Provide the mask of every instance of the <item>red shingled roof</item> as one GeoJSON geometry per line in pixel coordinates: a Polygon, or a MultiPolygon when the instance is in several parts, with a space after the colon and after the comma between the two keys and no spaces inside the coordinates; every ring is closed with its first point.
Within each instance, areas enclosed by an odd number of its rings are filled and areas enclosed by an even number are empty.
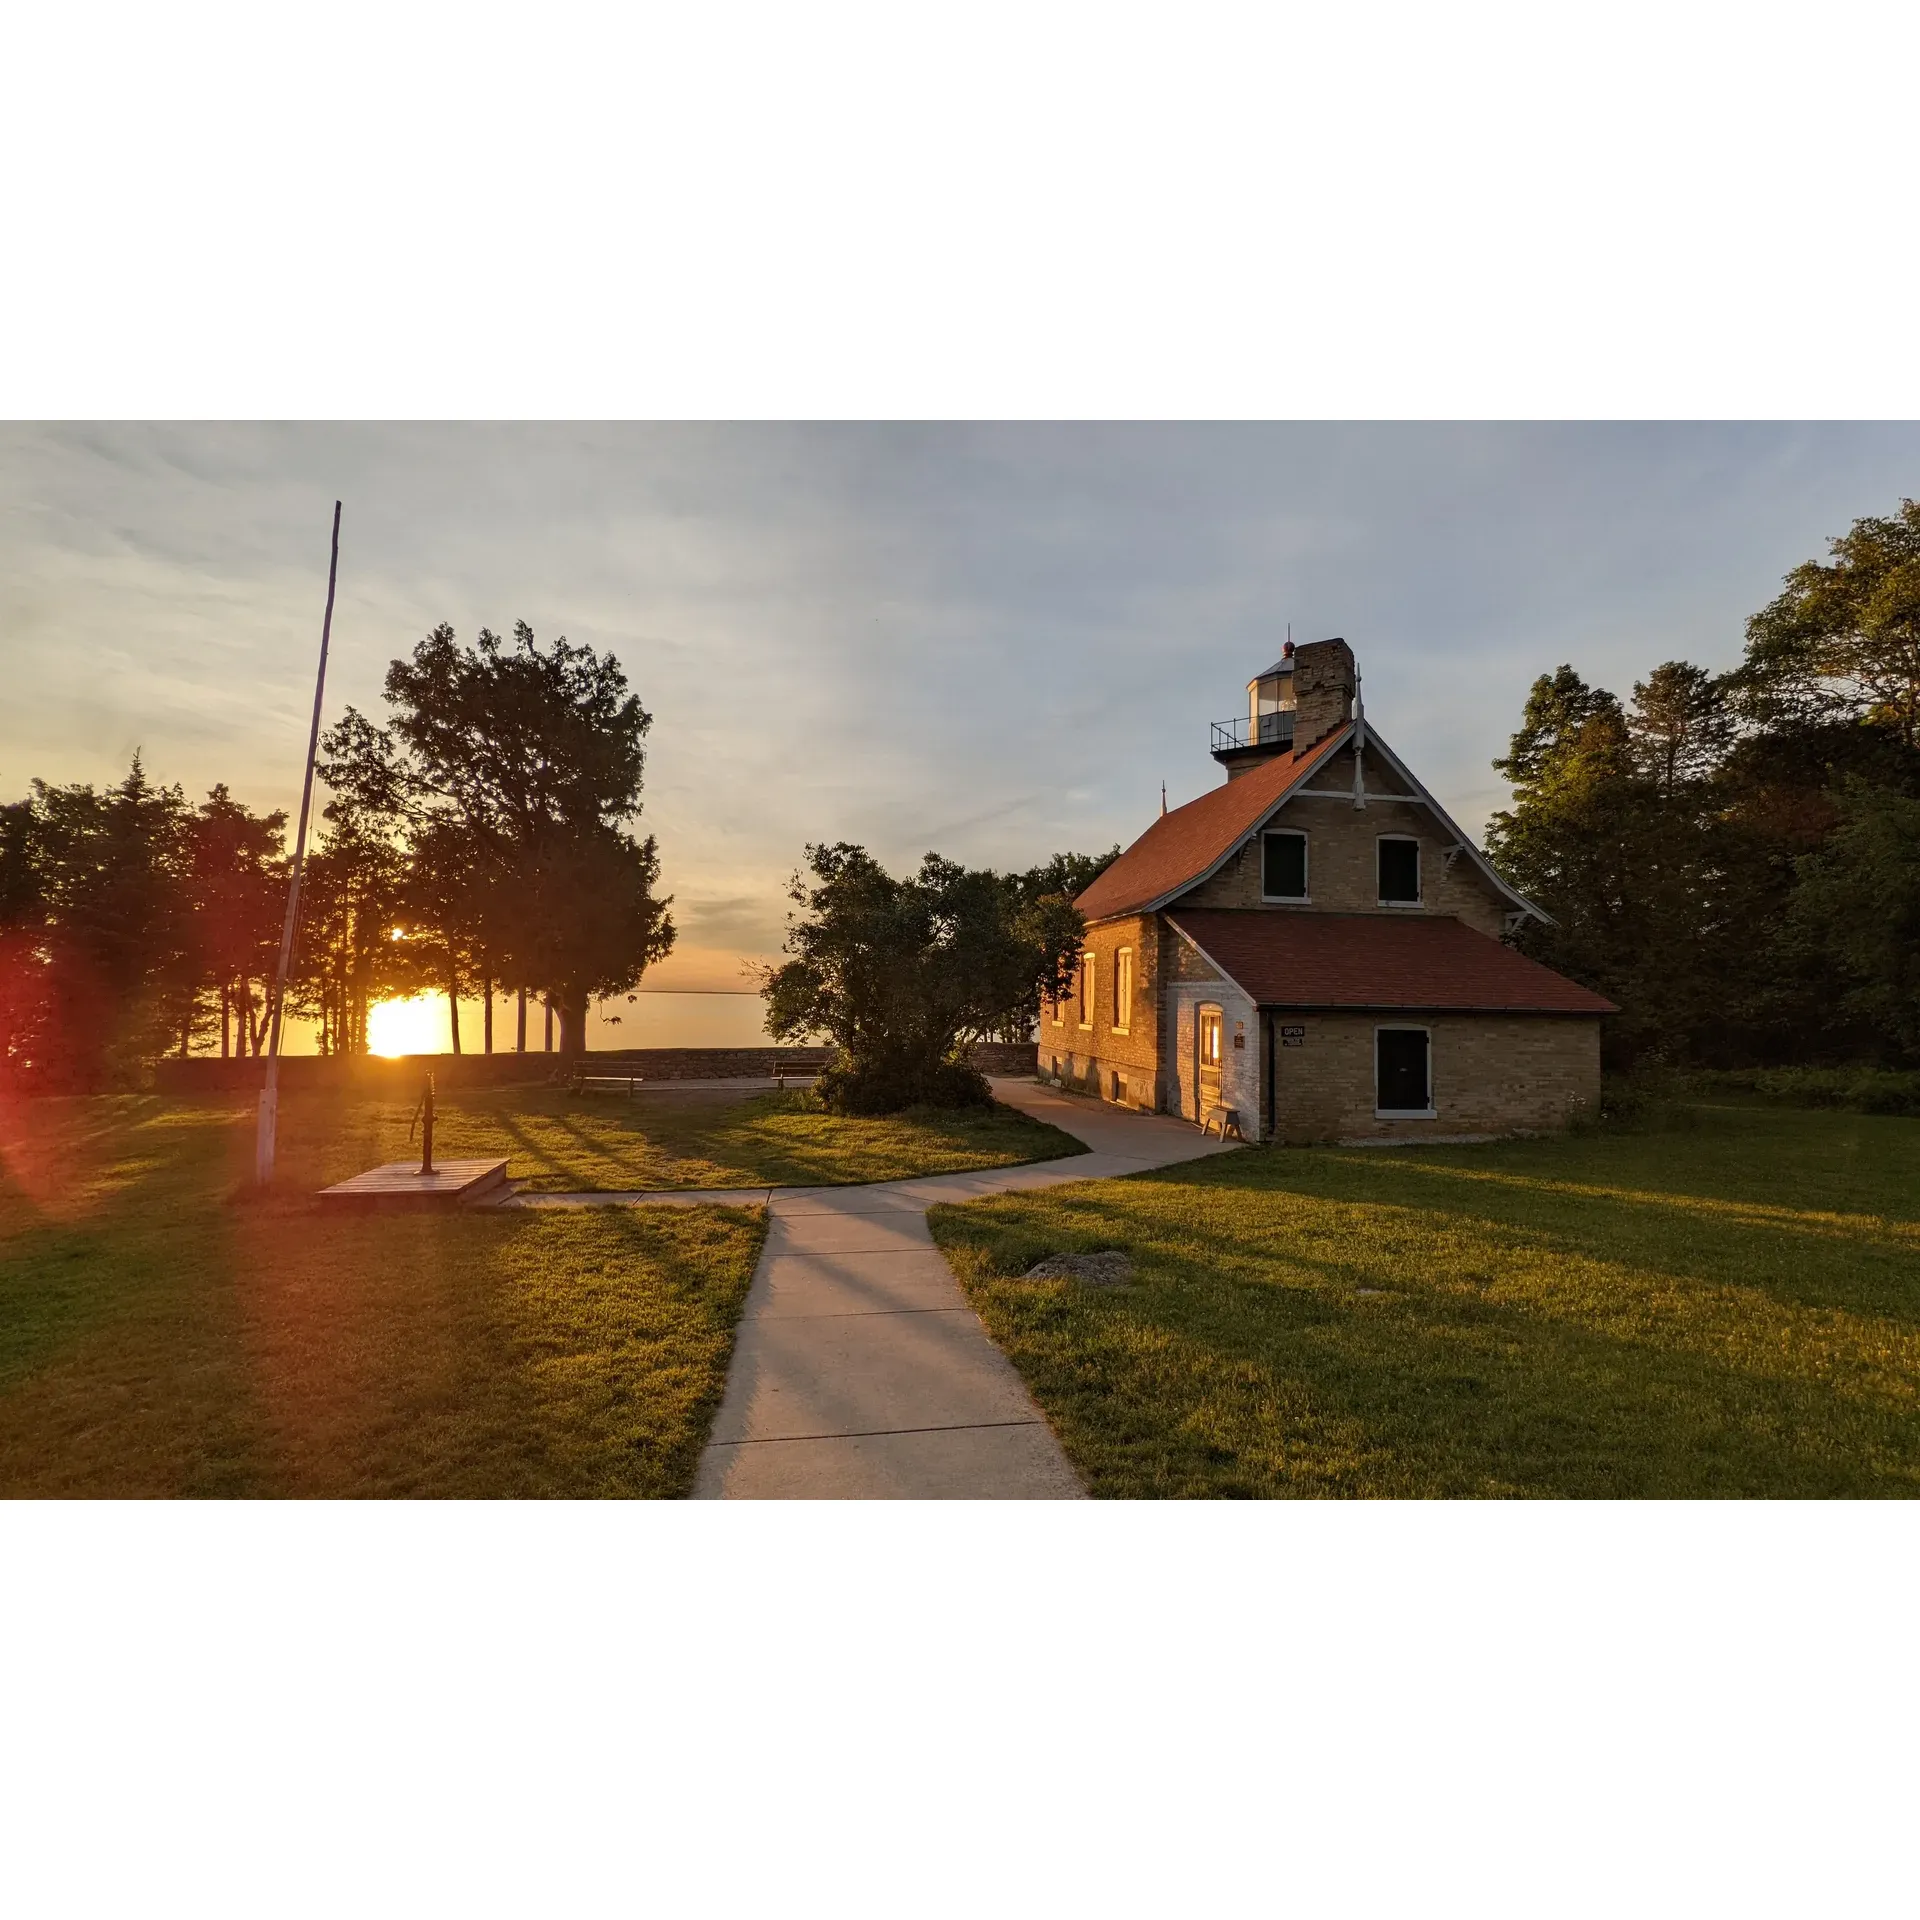
{"type": "Polygon", "coordinates": [[[1344,725],[1299,760],[1284,753],[1161,817],[1080,895],[1075,903],[1089,922],[1146,909],[1206,875],[1300,781],[1332,755],[1351,730],[1344,725]]]}
{"type": "Polygon", "coordinates": [[[1600,1015],[1618,1011],[1613,1003],[1449,916],[1209,909],[1172,911],[1166,916],[1260,1005],[1293,1008],[1383,1008],[1488,1012],[1514,1011],[1600,1015]]]}

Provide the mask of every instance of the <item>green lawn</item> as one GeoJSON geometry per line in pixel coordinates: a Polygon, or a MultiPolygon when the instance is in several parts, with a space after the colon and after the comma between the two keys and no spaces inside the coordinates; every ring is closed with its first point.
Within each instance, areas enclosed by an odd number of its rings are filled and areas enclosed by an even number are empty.
{"type": "Polygon", "coordinates": [[[934,1210],[931,1224],[992,1332],[1019,1368],[1093,1491],[1104,1496],[1908,1496],[1920,1491],[1920,1120],[1728,1105],[1688,1108],[1644,1132],[1422,1150],[1251,1150],[1160,1173],[934,1210]],[[1110,1292],[1015,1279],[1046,1253],[1124,1247],[1137,1263],[1133,1284],[1110,1292]]]}
{"type": "MultiPolygon", "coordinates": [[[[758,1210],[709,1208],[332,1217],[311,1199],[319,1186],[406,1154],[410,1104],[366,1096],[298,1093],[282,1102],[277,1190],[263,1198],[251,1193],[252,1102],[121,1097],[0,1104],[0,1494],[577,1496],[684,1494],[718,1403],[737,1319],[765,1228],[758,1210]]],[[[451,1096],[439,1107],[438,1156],[507,1154],[513,1174],[544,1188],[722,1187],[886,1179],[1081,1152],[1078,1142],[1010,1111],[838,1121],[797,1093],[724,1104],[666,1097],[632,1102],[535,1087],[451,1096]]]]}
{"type": "Polygon", "coordinates": [[[758,1210],[712,1208],[339,1217],[321,1215],[303,1191],[342,1162],[304,1142],[299,1107],[282,1150],[289,1188],[269,1199],[239,1198],[251,1140],[250,1116],[233,1105],[107,1098],[32,1102],[0,1113],[0,1495],[535,1496],[673,1495],[687,1492],[721,1391],[735,1326],[764,1230],[758,1210]]]}
{"type": "MultiPolygon", "coordinates": [[[[449,1094],[437,1103],[436,1157],[508,1156],[510,1174],[537,1190],[614,1190],[865,1183],[1062,1157],[1086,1151],[1073,1137],[1007,1107],[957,1113],[918,1111],[880,1118],[842,1118],[827,1113],[805,1092],[768,1093],[739,1100],[665,1094],[634,1099],[539,1086],[449,1094]]],[[[419,1151],[407,1138],[413,1103],[363,1095],[305,1094],[283,1101],[280,1125],[284,1159],[318,1185],[419,1151]]]]}

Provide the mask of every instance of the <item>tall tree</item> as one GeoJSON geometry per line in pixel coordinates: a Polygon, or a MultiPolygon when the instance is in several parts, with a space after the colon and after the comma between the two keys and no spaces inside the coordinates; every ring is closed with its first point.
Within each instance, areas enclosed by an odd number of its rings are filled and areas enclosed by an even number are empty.
{"type": "Polygon", "coordinates": [[[1707,976],[1731,933],[1721,894],[1722,867],[1715,813],[1705,785],[1711,754],[1701,737],[1715,734],[1709,676],[1683,662],[1670,662],[1638,689],[1631,716],[1607,690],[1589,687],[1569,664],[1536,682],[1508,754],[1494,764],[1513,784],[1516,803],[1489,823],[1488,850],[1511,882],[1552,916],[1551,923],[1529,922],[1513,936],[1528,953],[1609,995],[1624,1011],[1605,1034],[1611,1057],[1620,1062],[1648,1054],[1680,1055],[1705,1044],[1724,1012],[1707,976]]]}
{"type": "Polygon", "coordinates": [[[484,628],[470,649],[444,624],[389,669],[385,690],[395,718],[382,730],[351,709],[328,736],[323,778],[370,819],[387,819],[433,857],[431,870],[417,877],[416,896],[431,896],[436,932],[454,972],[478,955],[506,986],[538,990],[558,1008],[563,1052],[584,1051],[586,1013],[592,997],[630,990],[674,941],[668,900],[657,897],[658,853],[653,836],[637,841],[627,827],[639,814],[650,719],[615,658],[561,639],[545,648],[522,621],[510,643],[484,628]]]}
{"type": "Polygon", "coordinates": [[[1637,764],[1665,801],[1673,801],[1687,786],[1703,782],[1721,763],[1734,735],[1725,682],[1699,666],[1674,659],[1655,668],[1646,682],[1635,682],[1626,720],[1637,764]]]}
{"type": "Polygon", "coordinates": [[[1829,562],[1807,561],[1788,574],[1783,592],[1748,623],[1746,659],[1733,680],[1748,717],[1760,727],[1862,722],[1889,730],[1909,749],[1920,745],[1920,503],[1907,498],[1894,516],[1857,519],[1848,533],[1831,541],[1829,562]]]}
{"type": "Polygon", "coordinates": [[[1840,821],[1819,850],[1797,861],[1798,880],[1789,911],[1797,930],[1807,935],[1821,959],[1840,1014],[1858,1022],[1858,1047],[1894,1065],[1920,1060],[1920,799],[1855,777],[1848,780],[1840,799],[1840,821]]]}
{"type": "Polygon", "coordinates": [[[183,1044],[198,1026],[198,1003],[209,986],[218,998],[221,1054],[231,1050],[230,1027],[237,1023],[238,1054],[244,1059],[262,1039],[285,902],[285,810],[258,815],[233,798],[225,783],[218,783],[185,823],[185,904],[188,912],[187,973],[180,1011],[183,1044]],[[254,1020],[254,982],[259,983],[258,1020],[254,1020]]]}
{"type": "Polygon", "coordinates": [[[189,933],[184,894],[184,799],[179,788],[155,786],[136,753],[126,778],[104,791],[83,783],[57,786],[35,779],[24,814],[10,817],[7,890],[19,914],[15,965],[26,968],[38,1075],[63,1085],[92,1086],[165,1049],[171,1030],[168,989],[182,974],[189,933]]]}
{"type": "Polygon", "coordinates": [[[345,809],[329,806],[329,830],[323,844],[309,855],[302,891],[301,922],[290,983],[290,1007],[319,1022],[322,1053],[359,1055],[367,1052],[370,1007],[383,998],[408,995],[426,984],[417,947],[404,939],[407,865],[402,848],[345,809]]]}
{"type": "Polygon", "coordinates": [[[1920,748],[1915,696],[1920,677],[1920,506],[1905,500],[1897,516],[1863,519],[1830,545],[1830,559],[1794,568],[1778,597],[1748,622],[1743,664],[1720,679],[1684,661],[1667,661],[1636,687],[1627,712],[1566,665],[1535,683],[1509,754],[1495,765],[1514,783],[1514,806],[1493,821],[1489,846],[1511,878],[1557,919],[1515,936],[1531,952],[1614,997],[1626,1010],[1607,1032],[1615,1061],[1653,1053],[1706,1064],[1852,1059],[1907,1050],[1907,806],[1920,802],[1920,748]]]}
{"type": "Polygon", "coordinates": [[[33,802],[31,797],[0,806],[0,1082],[30,1082],[45,1069],[52,1011],[44,937],[48,914],[41,877],[33,802]]]}

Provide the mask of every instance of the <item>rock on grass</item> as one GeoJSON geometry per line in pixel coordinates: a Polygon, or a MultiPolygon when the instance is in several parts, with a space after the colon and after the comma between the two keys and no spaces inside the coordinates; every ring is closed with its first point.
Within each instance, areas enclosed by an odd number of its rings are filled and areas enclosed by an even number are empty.
{"type": "Polygon", "coordinates": [[[1028,1280],[1070,1279],[1089,1287],[1114,1287],[1126,1285],[1132,1277],[1132,1264],[1129,1256],[1121,1250],[1103,1250],[1098,1252],[1052,1255],[1033,1265],[1023,1277],[1028,1280]]]}

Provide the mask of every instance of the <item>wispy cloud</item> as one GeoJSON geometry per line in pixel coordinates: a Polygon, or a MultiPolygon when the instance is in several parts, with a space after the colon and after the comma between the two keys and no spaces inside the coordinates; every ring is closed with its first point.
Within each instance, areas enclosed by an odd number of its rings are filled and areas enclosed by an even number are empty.
{"type": "Polygon", "coordinates": [[[139,743],[156,775],[197,791],[223,777],[257,805],[287,805],[299,772],[333,498],[347,502],[329,709],[378,710],[385,663],[443,618],[464,634],[517,619],[616,651],[655,717],[645,825],[656,832],[690,951],[776,951],[787,879],[808,839],[860,840],[899,866],[928,848],[1003,867],[1133,839],[1155,813],[1162,778],[1177,802],[1215,782],[1205,723],[1237,710],[1246,677],[1273,657],[1290,618],[1297,639],[1342,632],[1359,652],[1370,714],[1471,827],[1504,798],[1489,773],[1534,675],[1566,658],[1619,690],[1673,654],[1722,667],[1738,657],[1743,621],[1825,537],[1917,490],[1920,431],[1908,426],[827,427],[329,426],[0,426],[0,783],[112,776],[139,743]]]}

